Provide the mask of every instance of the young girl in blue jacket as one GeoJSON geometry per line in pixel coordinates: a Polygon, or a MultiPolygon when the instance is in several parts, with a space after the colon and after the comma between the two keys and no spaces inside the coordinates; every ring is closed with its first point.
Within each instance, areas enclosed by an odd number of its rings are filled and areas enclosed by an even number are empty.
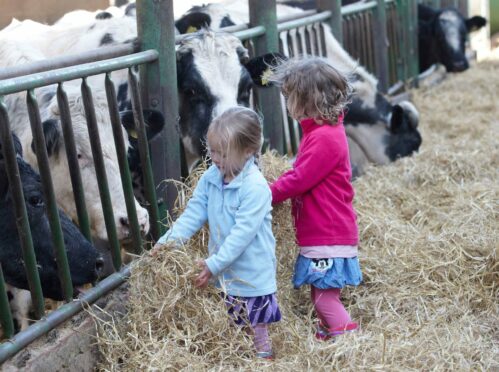
{"type": "Polygon", "coordinates": [[[207,221],[210,233],[208,248],[209,257],[199,263],[201,270],[195,281],[196,287],[205,288],[212,277],[217,286],[224,289],[224,294],[229,314],[238,325],[249,325],[253,331],[257,357],[272,358],[272,350],[267,328],[268,324],[279,321],[281,316],[276,297],[276,270],[275,241],[271,227],[271,207],[272,195],[267,182],[256,164],[260,153],[262,133],[258,115],[249,108],[237,107],[226,111],[215,119],[210,125],[207,135],[208,150],[213,164],[202,175],[185,210],[169,230],[159,240],[154,249],[168,242],[183,243],[193,236],[207,221]]]}

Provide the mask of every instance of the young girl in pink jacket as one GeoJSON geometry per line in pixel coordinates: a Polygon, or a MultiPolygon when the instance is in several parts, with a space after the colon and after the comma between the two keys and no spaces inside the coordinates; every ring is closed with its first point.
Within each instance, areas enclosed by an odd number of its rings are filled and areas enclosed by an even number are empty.
{"type": "Polygon", "coordinates": [[[358,257],[358,231],[355,212],[352,204],[354,192],[351,182],[351,170],[347,140],[343,123],[343,112],[348,101],[351,89],[346,78],[324,59],[312,57],[289,60],[275,69],[272,81],[281,87],[291,116],[300,122],[303,135],[293,168],[282,175],[271,187],[273,205],[292,198],[292,210],[300,252],[296,261],[293,281],[296,288],[306,284],[311,285],[311,297],[319,322],[317,327],[316,338],[323,340],[358,329],[358,324],[352,321],[340,299],[340,290],[346,285],[358,286],[362,280],[358,257]]]}

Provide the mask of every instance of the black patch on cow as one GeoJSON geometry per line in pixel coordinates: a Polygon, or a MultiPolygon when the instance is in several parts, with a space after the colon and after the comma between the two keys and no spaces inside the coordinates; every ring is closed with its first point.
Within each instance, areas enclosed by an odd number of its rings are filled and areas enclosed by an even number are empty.
{"type": "Polygon", "coordinates": [[[117,98],[118,106],[118,110],[120,111],[131,110],[132,108],[131,100],[129,99],[128,98],[128,83],[123,83],[118,86],[117,98]]]}
{"type": "MultiPolygon", "coordinates": [[[[61,134],[59,130],[59,122],[54,119],[48,119],[42,123],[46,146],[48,156],[57,155],[60,147],[61,134]]],[[[32,151],[36,154],[36,147],[33,139],[31,146],[32,151]]]]}
{"type": "Polygon", "coordinates": [[[235,24],[228,15],[227,15],[223,17],[220,23],[220,28],[227,27],[235,25],[235,24]]]}
{"type": "Polygon", "coordinates": [[[194,63],[194,58],[192,52],[178,54],[177,69],[177,78],[180,97],[180,107],[179,111],[180,117],[180,127],[182,136],[191,138],[194,149],[197,155],[204,156],[206,152],[204,141],[209,124],[211,120],[212,114],[216,101],[209,88],[205,83],[197,69],[194,63]]]}
{"type": "Polygon", "coordinates": [[[99,47],[100,46],[101,46],[113,43],[114,41],[114,39],[110,33],[106,33],[102,38],[100,41],[99,47]]]}
{"type": "Polygon", "coordinates": [[[375,124],[379,122],[386,122],[389,115],[392,110],[392,106],[384,96],[378,92],[376,94],[375,106],[371,107],[367,106],[364,100],[357,96],[354,96],[348,105],[346,110],[346,114],[344,119],[345,123],[356,125],[359,123],[366,124],[375,124]]]}
{"type": "Polygon", "coordinates": [[[239,83],[238,88],[238,95],[237,100],[238,104],[244,106],[249,107],[251,94],[253,83],[253,81],[247,69],[242,69],[239,83]]]}
{"type": "Polygon", "coordinates": [[[197,30],[204,28],[209,28],[211,24],[211,17],[205,13],[199,12],[190,12],[179,19],[175,22],[175,26],[180,33],[181,34],[185,34],[189,28],[193,27],[197,30]]]}
{"type": "Polygon", "coordinates": [[[95,18],[99,20],[108,19],[112,18],[113,16],[110,12],[104,11],[96,14],[95,18]]]}
{"type": "Polygon", "coordinates": [[[385,141],[387,145],[385,152],[391,161],[394,161],[398,158],[409,156],[414,152],[418,150],[422,142],[421,136],[418,130],[411,125],[410,114],[404,110],[402,106],[396,105],[393,108],[390,126],[390,135],[388,135],[385,141]]]}

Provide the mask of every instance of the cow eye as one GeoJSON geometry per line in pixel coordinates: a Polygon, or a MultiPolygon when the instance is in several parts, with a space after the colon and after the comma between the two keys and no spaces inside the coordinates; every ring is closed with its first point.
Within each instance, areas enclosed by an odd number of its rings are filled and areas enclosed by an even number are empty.
{"type": "Polygon", "coordinates": [[[29,198],[29,204],[35,207],[40,207],[44,205],[44,202],[42,198],[38,196],[33,196],[29,198]]]}

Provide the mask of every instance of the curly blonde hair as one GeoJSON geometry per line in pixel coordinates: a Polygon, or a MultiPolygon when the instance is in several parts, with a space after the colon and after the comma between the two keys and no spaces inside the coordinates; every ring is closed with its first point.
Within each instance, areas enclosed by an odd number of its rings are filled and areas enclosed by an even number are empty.
{"type": "Polygon", "coordinates": [[[287,101],[287,107],[292,117],[297,120],[301,120],[305,118],[311,118],[328,121],[333,125],[337,123],[340,116],[349,102],[352,89],[347,77],[331,65],[326,59],[318,57],[301,57],[287,60],[273,68],[273,73],[268,80],[280,87],[287,101]]]}

